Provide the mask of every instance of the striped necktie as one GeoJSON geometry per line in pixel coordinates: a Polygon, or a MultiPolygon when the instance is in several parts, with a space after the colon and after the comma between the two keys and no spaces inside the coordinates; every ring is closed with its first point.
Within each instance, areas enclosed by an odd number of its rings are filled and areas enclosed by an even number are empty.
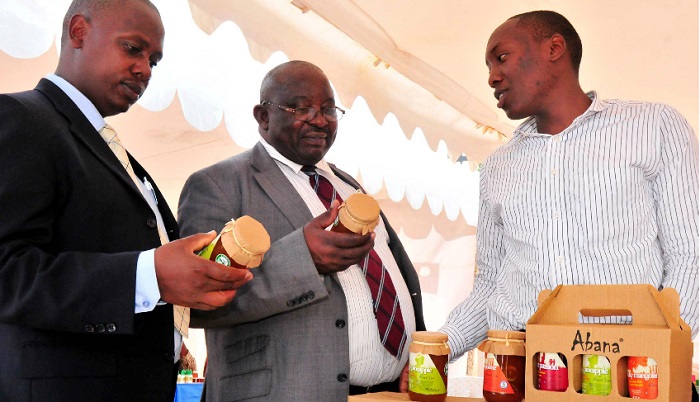
{"type": "MultiPolygon", "coordinates": [[[[398,297],[391,278],[381,259],[373,249],[360,263],[372,296],[374,313],[377,320],[379,335],[382,344],[393,356],[400,356],[407,339],[404,323],[398,297]]],[[[326,208],[330,207],[332,200],[336,199],[342,203],[342,199],[328,179],[318,173],[314,166],[304,166],[302,170],[309,178],[310,184],[326,208]]]]}
{"type": "MultiPolygon", "coordinates": [[[[116,156],[136,185],[137,189],[141,190],[143,183],[138,179],[129,159],[128,155],[119,138],[115,130],[110,125],[106,125],[99,132],[102,137],[116,156]]],[[[190,319],[190,309],[179,305],[173,305],[174,321],[174,325],[183,337],[188,337],[188,331],[190,319]]],[[[169,241],[164,229],[158,224],[158,232],[162,245],[169,241]]]]}

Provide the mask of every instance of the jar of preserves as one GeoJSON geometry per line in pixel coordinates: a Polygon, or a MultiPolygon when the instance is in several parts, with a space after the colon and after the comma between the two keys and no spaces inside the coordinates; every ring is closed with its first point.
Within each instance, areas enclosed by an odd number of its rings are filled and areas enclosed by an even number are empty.
{"type": "Polygon", "coordinates": [[[525,332],[498,330],[488,330],[487,339],[480,344],[478,348],[485,353],[483,395],[486,402],[522,402],[525,397],[525,363],[526,357],[525,342],[526,336],[525,332]]]}
{"type": "Polygon", "coordinates": [[[643,399],[652,400],[658,398],[658,365],[654,359],[650,357],[640,356],[630,356],[627,360],[627,373],[629,396],[633,399],[643,399]]]}
{"type": "Polygon", "coordinates": [[[540,352],[538,354],[537,371],[538,369],[537,388],[540,390],[563,392],[568,388],[568,373],[566,357],[561,353],[540,352]]]}
{"type": "Polygon", "coordinates": [[[244,215],[225,224],[219,235],[206,247],[198,253],[199,256],[221,264],[235,268],[254,268],[258,266],[262,263],[263,257],[270,247],[270,238],[268,233],[261,223],[248,215],[244,215]]]}
{"type": "Polygon", "coordinates": [[[611,369],[611,365],[609,360],[606,356],[591,354],[584,354],[582,358],[582,394],[606,396],[610,394],[612,388],[611,369]]]}
{"type": "Polygon", "coordinates": [[[448,372],[448,362],[450,350],[447,344],[448,336],[440,332],[419,331],[412,334],[412,342],[409,348],[409,382],[408,393],[411,401],[430,402],[440,402],[445,401],[447,394],[448,372]]]}
{"type": "Polygon", "coordinates": [[[344,233],[355,233],[364,235],[372,231],[379,223],[380,208],[378,203],[372,196],[365,194],[359,190],[351,195],[340,205],[336,220],[331,228],[332,231],[344,233]]]}

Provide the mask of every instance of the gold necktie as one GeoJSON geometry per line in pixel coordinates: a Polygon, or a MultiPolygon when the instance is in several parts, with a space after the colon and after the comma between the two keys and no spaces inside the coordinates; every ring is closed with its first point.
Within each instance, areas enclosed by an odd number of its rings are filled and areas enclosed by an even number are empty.
{"type": "MultiPolygon", "coordinates": [[[[142,184],[137,177],[129,160],[127,153],[120,140],[115,130],[110,125],[105,125],[100,134],[126,170],[140,191],[142,184]]],[[[190,309],[179,305],[173,305],[174,321],[175,328],[179,331],[181,335],[187,338],[190,319],[190,309]]],[[[168,243],[168,237],[159,223],[158,228],[159,236],[162,244],[168,243]]]]}

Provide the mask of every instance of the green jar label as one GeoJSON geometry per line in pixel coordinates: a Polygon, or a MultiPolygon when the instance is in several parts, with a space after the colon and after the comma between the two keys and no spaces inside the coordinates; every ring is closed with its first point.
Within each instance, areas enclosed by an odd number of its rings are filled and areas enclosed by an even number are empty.
{"type": "Polygon", "coordinates": [[[582,393],[590,395],[601,395],[605,396],[610,394],[612,388],[611,375],[611,368],[609,360],[605,356],[593,355],[583,355],[582,360],[582,393]]]}
{"type": "Polygon", "coordinates": [[[409,359],[409,391],[419,394],[428,395],[438,395],[447,393],[446,385],[439,370],[432,360],[429,354],[417,353],[411,352],[409,359]]]}

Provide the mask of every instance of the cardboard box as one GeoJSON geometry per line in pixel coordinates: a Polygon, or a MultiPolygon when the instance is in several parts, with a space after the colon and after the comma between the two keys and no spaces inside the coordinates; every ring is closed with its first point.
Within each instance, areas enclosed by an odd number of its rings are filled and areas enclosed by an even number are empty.
{"type": "Polygon", "coordinates": [[[526,402],[621,401],[629,402],[626,372],[628,356],[645,356],[654,358],[658,365],[658,402],[666,401],[683,402],[691,400],[692,345],[690,328],[680,317],[679,297],[675,289],[665,289],[660,292],[650,285],[583,285],[579,286],[560,286],[552,291],[546,290],[539,295],[539,308],[527,323],[526,396],[526,402]],[[582,358],[584,354],[603,355],[609,359],[611,368],[612,390],[607,397],[581,394],[582,368],[582,358]],[[537,389],[537,352],[554,352],[563,354],[567,361],[569,385],[565,392],[542,391],[537,389]],[[607,317],[612,316],[631,316],[631,324],[598,324],[582,323],[580,317],[607,317]]]}
{"type": "MultiPolygon", "coordinates": [[[[378,393],[373,393],[362,395],[348,396],[348,402],[387,402],[406,401],[410,401],[409,397],[407,393],[380,392],[378,393]]],[[[484,398],[472,398],[448,396],[447,397],[445,402],[485,402],[484,398]]]]}

